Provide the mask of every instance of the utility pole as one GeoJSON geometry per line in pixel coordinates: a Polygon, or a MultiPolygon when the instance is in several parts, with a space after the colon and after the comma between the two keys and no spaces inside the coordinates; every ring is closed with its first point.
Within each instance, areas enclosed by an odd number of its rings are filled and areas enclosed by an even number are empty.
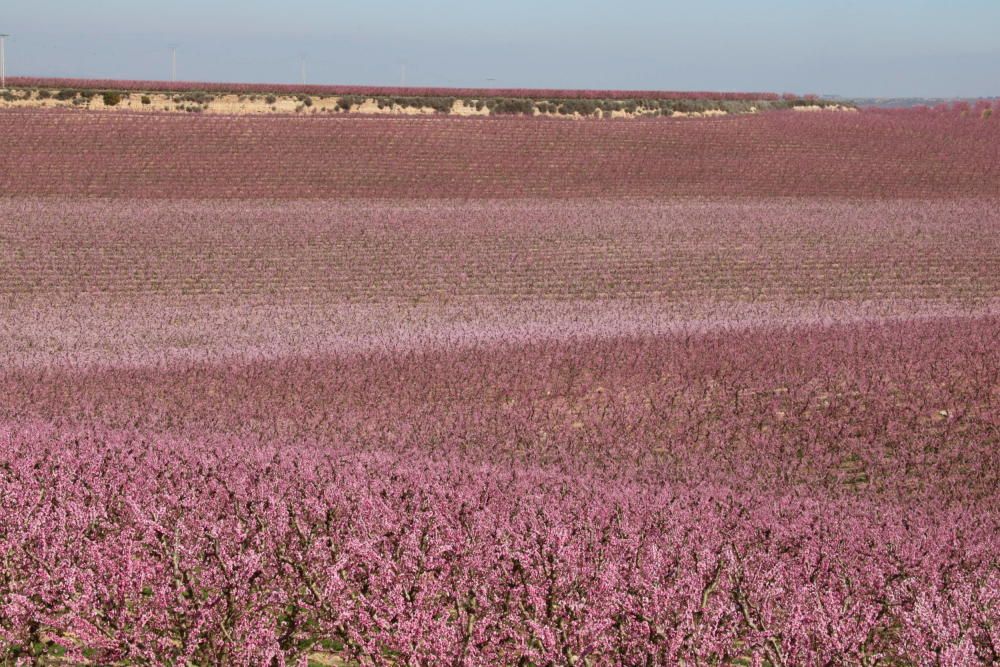
{"type": "Polygon", "coordinates": [[[306,85],[306,60],[304,56],[300,56],[300,74],[301,84],[306,85]]]}
{"type": "Polygon", "coordinates": [[[173,45],[170,46],[171,56],[171,81],[175,83],[177,79],[176,70],[177,67],[176,62],[176,55],[177,47],[173,45]]]}
{"type": "Polygon", "coordinates": [[[401,87],[406,87],[406,62],[400,64],[401,71],[400,76],[400,83],[401,87]]]}
{"type": "Polygon", "coordinates": [[[6,89],[6,69],[5,46],[5,41],[9,34],[0,34],[0,89],[6,89]]]}

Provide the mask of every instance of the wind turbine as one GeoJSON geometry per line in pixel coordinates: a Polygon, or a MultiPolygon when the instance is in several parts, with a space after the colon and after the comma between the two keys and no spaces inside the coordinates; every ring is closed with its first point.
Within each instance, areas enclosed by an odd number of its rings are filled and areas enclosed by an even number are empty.
{"type": "Polygon", "coordinates": [[[171,81],[176,83],[177,77],[177,58],[176,60],[177,44],[172,44],[168,47],[171,54],[171,81]]]}
{"type": "Polygon", "coordinates": [[[6,70],[5,47],[6,38],[10,36],[9,34],[0,34],[0,89],[6,89],[6,70]]]}

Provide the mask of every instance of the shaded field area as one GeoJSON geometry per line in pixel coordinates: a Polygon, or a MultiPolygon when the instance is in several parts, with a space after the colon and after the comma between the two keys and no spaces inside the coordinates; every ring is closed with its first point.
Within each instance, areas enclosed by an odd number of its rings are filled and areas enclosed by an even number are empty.
{"type": "Polygon", "coordinates": [[[715,119],[556,122],[525,118],[326,118],[175,115],[8,110],[0,113],[0,130],[6,138],[0,148],[0,192],[9,195],[65,194],[165,198],[449,198],[735,196],[951,197],[1000,195],[1000,121],[952,112],[910,111],[868,111],[860,113],[815,113],[783,112],[715,119]]]}

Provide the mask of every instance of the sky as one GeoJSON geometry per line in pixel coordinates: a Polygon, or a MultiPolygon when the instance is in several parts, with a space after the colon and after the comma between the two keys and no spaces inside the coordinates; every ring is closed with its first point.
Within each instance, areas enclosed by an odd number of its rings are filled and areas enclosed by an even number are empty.
{"type": "Polygon", "coordinates": [[[995,0],[497,0],[159,0],[1,0],[0,33],[11,33],[7,41],[7,75],[135,79],[170,79],[170,46],[176,46],[178,80],[298,83],[304,66],[308,83],[433,86],[586,88],[759,91],[829,94],[860,97],[1000,97],[1000,3],[995,0]]]}

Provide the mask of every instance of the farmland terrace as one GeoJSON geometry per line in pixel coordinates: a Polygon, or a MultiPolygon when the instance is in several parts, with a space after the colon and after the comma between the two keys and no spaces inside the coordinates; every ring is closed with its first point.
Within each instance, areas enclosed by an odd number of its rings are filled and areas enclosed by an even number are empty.
{"type": "Polygon", "coordinates": [[[993,665],[1000,657],[1000,120],[992,107],[803,114],[789,109],[711,117],[564,120],[516,115],[215,114],[13,106],[0,117],[0,664],[335,664],[342,659],[364,665],[993,665]]]}

